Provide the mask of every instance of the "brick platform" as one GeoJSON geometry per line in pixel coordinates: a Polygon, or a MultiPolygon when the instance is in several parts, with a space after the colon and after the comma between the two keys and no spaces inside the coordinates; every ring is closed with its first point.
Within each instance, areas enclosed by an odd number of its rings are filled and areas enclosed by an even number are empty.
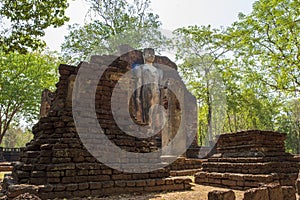
{"type": "Polygon", "coordinates": [[[177,160],[167,167],[169,170],[170,168],[170,175],[173,176],[191,176],[200,171],[202,167],[202,160],[200,159],[194,159],[182,157],[179,157],[177,160]]]}
{"type": "Polygon", "coordinates": [[[285,134],[267,131],[260,131],[255,130],[221,135],[217,143],[216,154],[202,162],[203,170],[195,175],[195,182],[199,184],[209,185],[223,187],[227,187],[235,189],[245,189],[258,187],[262,184],[277,182],[284,186],[294,186],[298,170],[299,172],[299,158],[296,157],[284,151],[284,146],[285,134]]]}

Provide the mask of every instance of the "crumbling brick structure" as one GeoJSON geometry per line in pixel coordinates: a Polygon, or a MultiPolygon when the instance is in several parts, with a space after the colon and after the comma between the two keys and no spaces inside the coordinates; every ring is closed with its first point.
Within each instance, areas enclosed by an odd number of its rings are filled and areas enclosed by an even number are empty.
{"type": "MultiPolygon", "coordinates": [[[[106,66],[107,68],[98,83],[95,98],[95,109],[98,122],[103,129],[106,136],[116,145],[120,148],[129,152],[142,153],[156,152],[160,147],[162,135],[157,135],[146,139],[134,137],[126,134],[119,128],[114,119],[111,109],[111,97],[114,87],[122,76],[131,69],[132,63],[142,63],[142,52],[138,51],[132,51],[121,56],[92,56],[90,63],[80,63],[78,67],[63,65],[59,65],[59,70],[60,78],[57,84],[57,89],[54,93],[50,108],[33,128],[34,139],[27,145],[21,156],[20,161],[14,167],[11,178],[6,179],[4,185],[9,197],[17,196],[21,192],[17,192],[18,188],[23,188],[22,191],[37,194],[43,199],[79,197],[96,196],[108,195],[113,193],[142,192],[168,190],[184,190],[192,188],[190,184],[191,180],[187,178],[170,178],[170,169],[161,167],[157,170],[143,173],[135,173],[134,169],[130,172],[125,172],[108,167],[96,159],[86,148],[80,139],[74,121],[72,109],[72,93],[79,68],[89,66],[91,75],[94,68],[106,66]],[[106,62],[110,62],[108,67],[106,62]]],[[[170,67],[170,69],[176,69],[176,65],[166,57],[156,56],[155,63],[162,64],[170,67]]],[[[124,93],[124,98],[120,98],[120,106],[127,103],[128,97],[124,93]]],[[[87,124],[86,134],[93,134],[91,130],[90,124],[87,124]]],[[[189,129],[195,129],[194,133],[196,134],[196,123],[189,127],[189,129]]],[[[131,161],[139,164],[145,162],[142,160],[131,161]]],[[[176,103],[176,102],[169,102],[169,106],[176,103]]],[[[111,157],[118,156],[111,152],[111,157]]],[[[155,162],[159,165],[159,157],[155,162]]]]}
{"type": "Polygon", "coordinates": [[[52,100],[53,102],[53,93],[47,89],[43,89],[45,90],[42,93],[41,99],[40,114],[40,118],[45,117],[46,117],[49,112],[51,105],[52,100]]]}
{"type": "Polygon", "coordinates": [[[217,152],[210,158],[202,162],[203,170],[195,175],[195,182],[200,184],[240,189],[245,189],[259,187],[262,183],[266,184],[268,183],[277,182],[283,186],[292,186],[294,187],[299,169],[299,158],[285,152],[284,142],[286,135],[282,133],[267,131],[252,130],[229,134],[220,135],[216,147],[217,152]]]}

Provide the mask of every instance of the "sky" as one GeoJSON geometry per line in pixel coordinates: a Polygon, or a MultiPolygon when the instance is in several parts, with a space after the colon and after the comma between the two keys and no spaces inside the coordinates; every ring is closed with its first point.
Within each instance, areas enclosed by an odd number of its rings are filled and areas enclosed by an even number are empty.
{"type": "MultiPolygon", "coordinates": [[[[153,13],[158,14],[162,23],[162,28],[168,31],[172,31],[177,28],[184,27],[191,25],[206,25],[211,24],[213,27],[228,26],[238,19],[238,13],[242,12],[242,13],[246,14],[250,13],[252,9],[252,5],[256,0],[152,0],[151,8],[153,13]]],[[[64,38],[68,33],[67,26],[75,23],[84,24],[85,15],[88,10],[88,4],[83,0],[69,0],[69,7],[66,11],[66,15],[70,17],[70,21],[63,26],[55,29],[50,27],[46,30],[44,39],[46,42],[50,50],[60,51],[60,47],[64,40],[64,38]]]]}

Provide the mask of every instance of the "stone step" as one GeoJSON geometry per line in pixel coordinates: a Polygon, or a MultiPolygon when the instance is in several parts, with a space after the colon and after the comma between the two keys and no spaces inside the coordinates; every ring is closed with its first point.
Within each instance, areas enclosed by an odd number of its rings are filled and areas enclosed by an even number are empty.
{"type": "Polygon", "coordinates": [[[219,147],[216,149],[223,152],[232,151],[236,150],[234,149],[244,150],[248,150],[246,151],[253,150],[261,150],[264,152],[268,152],[272,151],[277,152],[284,152],[284,145],[280,142],[282,141],[278,141],[277,144],[273,142],[268,143],[270,144],[259,143],[256,141],[243,141],[238,143],[237,142],[234,146],[232,143],[223,144],[221,144],[225,146],[219,147]]]}
{"type": "Polygon", "coordinates": [[[285,155],[274,157],[247,157],[249,158],[241,157],[230,158],[222,157],[223,158],[213,157],[206,159],[208,160],[203,160],[203,162],[207,161],[212,162],[223,162],[240,163],[251,163],[264,162],[281,161],[290,161],[299,162],[300,160],[300,158],[291,156],[290,154],[283,154],[285,155]]]}
{"type": "Polygon", "coordinates": [[[277,174],[257,174],[255,175],[251,174],[229,173],[203,172],[199,172],[195,174],[195,183],[204,185],[208,185],[220,187],[229,187],[233,189],[247,189],[255,187],[259,187],[261,184],[265,184],[273,182],[278,182],[279,178],[277,174]]]}
{"type": "Polygon", "coordinates": [[[0,172],[5,172],[12,171],[13,170],[13,166],[1,166],[0,164],[0,172]]]}
{"type": "Polygon", "coordinates": [[[167,167],[172,171],[186,170],[193,169],[198,169],[202,168],[202,160],[200,159],[193,159],[189,158],[179,157],[177,160],[167,167]]]}
{"type": "Polygon", "coordinates": [[[195,174],[196,173],[201,171],[201,169],[190,169],[186,170],[176,170],[170,171],[170,175],[173,176],[191,176],[195,174]]]}
{"type": "Polygon", "coordinates": [[[0,165],[0,172],[3,172],[12,171],[13,167],[13,163],[9,162],[1,162],[0,165]]]}
{"type": "Polygon", "coordinates": [[[299,163],[293,162],[275,162],[253,163],[241,163],[219,162],[204,162],[203,164],[202,162],[203,171],[212,172],[218,172],[223,173],[227,172],[231,173],[254,174],[259,174],[278,173],[295,173],[299,171],[299,163]]]}

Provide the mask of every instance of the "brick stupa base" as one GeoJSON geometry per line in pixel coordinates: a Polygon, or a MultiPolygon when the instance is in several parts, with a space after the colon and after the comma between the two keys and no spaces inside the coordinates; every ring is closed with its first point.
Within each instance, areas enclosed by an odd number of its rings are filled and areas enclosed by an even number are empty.
{"type": "Polygon", "coordinates": [[[281,133],[265,131],[252,130],[254,131],[246,131],[230,134],[220,135],[216,148],[217,152],[210,158],[202,162],[203,170],[195,175],[195,182],[199,184],[238,189],[245,189],[258,187],[262,184],[277,182],[284,186],[294,186],[297,178],[297,174],[299,170],[299,158],[285,152],[284,142],[286,135],[281,133]]]}

